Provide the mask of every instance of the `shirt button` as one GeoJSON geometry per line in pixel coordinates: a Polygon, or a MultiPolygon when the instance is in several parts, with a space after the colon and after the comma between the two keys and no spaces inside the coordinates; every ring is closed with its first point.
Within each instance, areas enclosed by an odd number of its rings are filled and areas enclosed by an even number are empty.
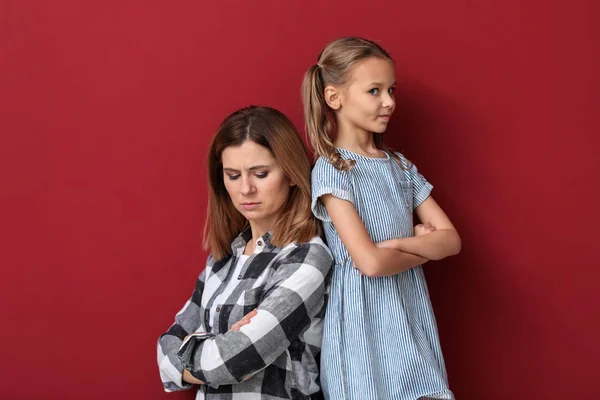
{"type": "Polygon", "coordinates": [[[240,280],[242,279],[242,275],[240,275],[242,274],[238,275],[237,279],[240,280]]]}
{"type": "Polygon", "coordinates": [[[262,241],[259,240],[257,243],[259,246],[262,246],[263,242],[262,244],[262,241]]]}
{"type": "Polygon", "coordinates": [[[219,307],[218,306],[215,310],[216,312],[220,312],[221,308],[219,307]]]}

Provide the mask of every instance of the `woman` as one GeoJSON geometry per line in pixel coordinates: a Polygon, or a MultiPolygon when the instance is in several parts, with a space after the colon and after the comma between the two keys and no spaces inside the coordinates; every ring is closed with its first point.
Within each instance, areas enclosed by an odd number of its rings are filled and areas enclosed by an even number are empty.
{"type": "Polygon", "coordinates": [[[211,252],[206,267],[199,277],[193,295],[176,317],[175,322],[158,341],[158,360],[161,377],[166,391],[184,390],[199,384],[197,399],[242,399],[246,398],[291,399],[322,399],[318,375],[318,369],[323,317],[332,261],[332,256],[321,238],[321,226],[311,213],[310,165],[301,140],[293,125],[282,113],[271,108],[253,106],[238,111],[227,117],[218,130],[209,149],[208,165],[209,177],[209,209],[204,242],[211,252]]]}

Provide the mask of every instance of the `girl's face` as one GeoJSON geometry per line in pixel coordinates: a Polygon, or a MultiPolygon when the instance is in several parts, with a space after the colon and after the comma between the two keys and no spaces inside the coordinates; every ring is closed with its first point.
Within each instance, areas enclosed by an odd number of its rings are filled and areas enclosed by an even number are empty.
{"type": "Polygon", "coordinates": [[[394,90],[396,83],[394,67],[393,63],[388,60],[374,57],[370,57],[361,61],[354,65],[350,72],[350,76],[347,84],[339,90],[339,102],[340,106],[336,111],[338,126],[344,130],[344,127],[356,130],[378,133],[383,133],[386,129],[390,118],[395,108],[394,90]]]}
{"type": "Polygon", "coordinates": [[[269,149],[252,141],[248,140],[238,146],[229,146],[222,153],[223,176],[224,184],[232,202],[238,211],[252,224],[256,224],[266,231],[271,229],[288,197],[292,184],[272,155],[269,149]]]}

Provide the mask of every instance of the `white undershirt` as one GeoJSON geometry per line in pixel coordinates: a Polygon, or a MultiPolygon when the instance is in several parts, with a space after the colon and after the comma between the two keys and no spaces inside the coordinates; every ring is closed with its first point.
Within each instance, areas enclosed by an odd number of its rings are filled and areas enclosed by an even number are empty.
{"type": "Polygon", "coordinates": [[[226,286],[221,294],[216,297],[210,310],[210,315],[209,322],[212,329],[212,325],[216,311],[216,308],[220,306],[229,296],[240,282],[238,278],[244,265],[246,261],[250,256],[248,255],[239,255],[233,273],[229,273],[229,279],[226,286]]]}

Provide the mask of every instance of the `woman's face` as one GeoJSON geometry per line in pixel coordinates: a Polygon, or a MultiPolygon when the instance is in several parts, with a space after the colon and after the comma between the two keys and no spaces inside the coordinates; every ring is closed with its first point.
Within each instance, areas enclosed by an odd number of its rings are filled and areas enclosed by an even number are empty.
{"type": "Polygon", "coordinates": [[[248,140],[238,146],[229,146],[222,153],[223,177],[225,187],[236,209],[253,225],[258,226],[265,231],[271,230],[278,216],[281,209],[287,200],[292,184],[272,155],[270,150],[252,141],[248,140]]]}

